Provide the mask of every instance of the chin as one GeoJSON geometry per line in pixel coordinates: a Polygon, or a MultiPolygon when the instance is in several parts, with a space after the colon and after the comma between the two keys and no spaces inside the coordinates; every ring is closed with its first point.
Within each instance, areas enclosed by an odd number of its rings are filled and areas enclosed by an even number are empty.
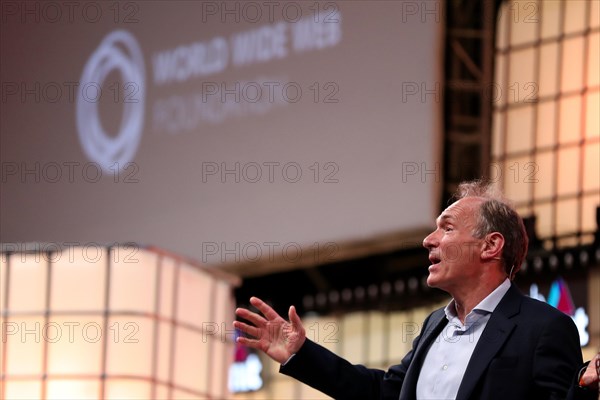
{"type": "Polygon", "coordinates": [[[447,291],[448,284],[444,284],[444,280],[439,277],[433,276],[430,274],[427,279],[426,282],[428,287],[433,288],[439,289],[445,291],[447,291]]]}
{"type": "Polygon", "coordinates": [[[432,288],[436,288],[438,287],[436,281],[434,277],[430,274],[427,279],[426,281],[427,285],[428,286],[432,288]]]}

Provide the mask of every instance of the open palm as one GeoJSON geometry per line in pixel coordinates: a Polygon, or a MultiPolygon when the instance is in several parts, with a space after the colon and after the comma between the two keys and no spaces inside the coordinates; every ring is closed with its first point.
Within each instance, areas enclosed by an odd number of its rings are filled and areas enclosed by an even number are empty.
{"type": "Polygon", "coordinates": [[[258,309],[263,315],[258,314],[243,308],[236,309],[236,315],[252,323],[252,325],[239,321],[234,321],[234,326],[254,338],[244,337],[238,337],[237,341],[241,344],[249,347],[258,349],[264,352],[275,361],[283,363],[299,350],[305,340],[305,330],[299,317],[296,312],[295,307],[291,306],[289,310],[289,321],[285,320],[268,305],[258,298],[252,297],[249,302],[258,309]]]}

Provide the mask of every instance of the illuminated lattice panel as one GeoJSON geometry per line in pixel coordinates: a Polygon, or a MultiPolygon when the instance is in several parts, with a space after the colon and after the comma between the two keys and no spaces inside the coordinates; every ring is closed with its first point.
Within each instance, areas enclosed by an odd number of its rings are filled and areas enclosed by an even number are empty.
{"type": "Polygon", "coordinates": [[[136,246],[108,247],[72,247],[59,252],[3,252],[0,267],[0,323],[2,331],[0,398],[13,399],[150,399],[227,398],[227,370],[233,356],[232,343],[233,298],[231,290],[236,280],[224,274],[217,274],[160,251],[143,249],[136,246]]]}
{"type": "Polygon", "coordinates": [[[521,216],[536,215],[536,231],[541,239],[558,238],[556,244],[561,247],[592,243],[594,239],[596,209],[600,204],[600,59],[600,1],[569,0],[565,1],[519,1],[503,2],[499,10],[495,57],[495,79],[490,92],[494,109],[492,142],[493,160],[489,175],[500,184],[509,198],[515,201],[521,216]]]}

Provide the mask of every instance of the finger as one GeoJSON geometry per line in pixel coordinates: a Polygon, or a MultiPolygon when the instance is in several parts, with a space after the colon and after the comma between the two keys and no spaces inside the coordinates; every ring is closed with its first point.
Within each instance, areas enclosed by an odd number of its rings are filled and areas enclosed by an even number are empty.
{"type": "Polygon", "coordinates": [[[268,319],[266,320],[272,321],[280,317],[272,308],[260,299],[256,297],[251,297],[250,299],[250,303],[261,311],[261,313],[268,319]]]}
{"type": "Polygon", "coordinates": [[[295,306],[291,305],[289,309],[288,315],[291,323],[295,328],[302,328],[302,322],[296,311],[295,306]]]}
{"type": "Polygon", "coordinates": [[[239,336],[236,340],[239,344],[252,348],[260,350],[262,350],[261,346],[260,345],[260,341],[256,339],[252,339],[239,336]]]}
{"type": "Polygon", "coordinates": [[[255,327],[239,321],[234,321],[234,324],[233,322],[234,327],[245,333],[255,337],[260,337],[260,333],[259,329],[255,327]]]}
{"type": "Polygon", "coordinates": [[[254,325],[259,326],[263,326],[268,322],[263,317],[256,313],[255,313],[243,308],[238,308],[235,312],[237,316],[238,316],[253,323],[254,325]]]}

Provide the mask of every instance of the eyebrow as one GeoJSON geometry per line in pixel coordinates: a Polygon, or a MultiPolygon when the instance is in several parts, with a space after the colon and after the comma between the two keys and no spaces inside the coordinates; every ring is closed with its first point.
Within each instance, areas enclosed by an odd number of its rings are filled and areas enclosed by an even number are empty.
{"type": "Polygon", "coordinates": [[[440,224],[447,221],[448,220],[453,220],[456,218],[452,215],[448,214],[444,214],[437,218],[437,223],[440,224]]]}

